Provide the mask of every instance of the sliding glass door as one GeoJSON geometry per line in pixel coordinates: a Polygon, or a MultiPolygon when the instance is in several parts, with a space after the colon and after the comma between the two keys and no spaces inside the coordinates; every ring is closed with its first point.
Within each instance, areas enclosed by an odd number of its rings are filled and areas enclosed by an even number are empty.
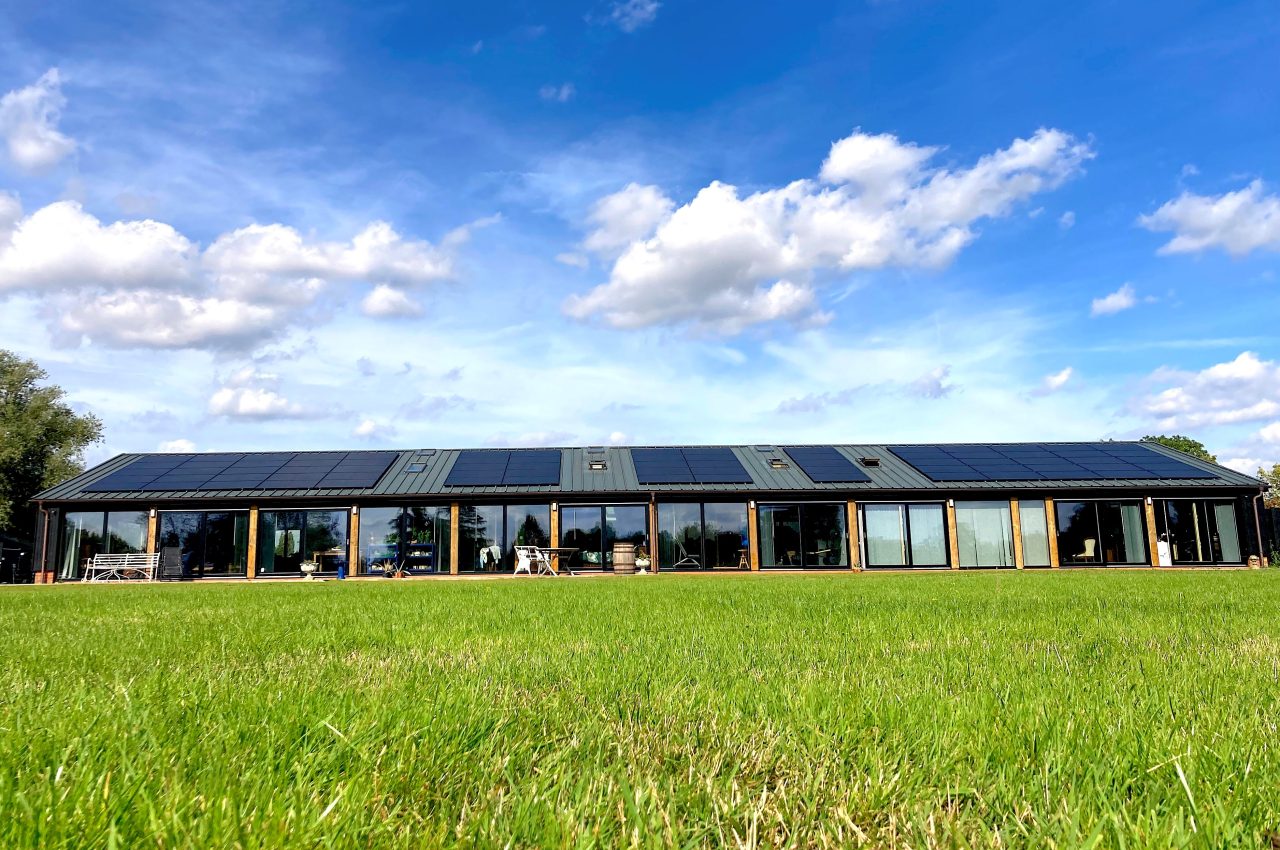
{"type": "Polygon", "coordinates": [[[577,549],[570,557],[568,563],[571,570],[613,570],[612,549],[615,543],[625,543],[645,548],[648,541],[648,507],[644,505],[576,505],[560,507],[560,547],[577,549]]]}
{"type": "Polygon", "coordinates": [[[947,566],[947,544],[944,509],[940,503],[897,504],[865,503],[861,507],[866,549],[865,564],[868,568],[887,567],[937,568],[947,566]]]}
{"type": "Polygon", "coordinates": [[[840,568],[849,566],[848,541],[845,504],[801,504],[759,505],[758,520],[762,567],[840,568]]]}
{"type": "Polygon", "coordinates": [[[1059,558],[1062,566],[1103,566],[1144,565],[1150,563],[1143,507],[1141,500],[1123,501],[1073,501],[1057,500],[1054,504],[1057,527],[1057,538],[1059,558]]]}
{"type": "Polygon", "coordinates": [[[1158,503],[1157,511],[1161,540],[1168,544],[1172,565],[1236,564],[1244,561],[1235,502],[1231,500],[1191,499],[1167,499],[1158,503]]]}

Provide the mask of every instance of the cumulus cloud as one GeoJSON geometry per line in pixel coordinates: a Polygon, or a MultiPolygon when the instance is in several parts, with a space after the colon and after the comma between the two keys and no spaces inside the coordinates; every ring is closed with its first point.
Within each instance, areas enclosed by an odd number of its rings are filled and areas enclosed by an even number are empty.
{"type": "Polygon", "coordinates": [[[1060,217],[1058,222],[1061,229],[1066,230],[1072,228],[1076,221],[1076,217],[1074,211],[1065,211],[1060,217]]]}
{"type": "Polygon", "coordinates": [[[150,220],[102,222],[73,201],[58,201],[25,216],[16,198],[0,192],[0,294],[19,292],[53,293],[48,313],[56,336],[73,345],[86,338],[114,347],[238,349],[255,345],[267,329],[282,334],[292,322],[308,320],[304,309],[335,284],[374,284],[362,306],[372,316],[402,315],[419,310],[403,290],[452,277],[454,252],[484,220],[449,233],[439,245],[405,238],[386,222],[373,222],[346,241],[318,241],[282,224],[253,225],[224,234],[204,249],[167,224],[150,220]]]}
{"type": "Polygon", "coordinates": [[[1102,297],[1093,299],[1091,305],[1091,316],[1096,317],[1118,313],[1136,306],[1138,302],[1135,288],[1130,283],[1125,283],[1118,290],[1102,297]]]}
{"type": "Polygon", "coordinates": [[[392,425],[381,423],[370,417],[364,417],[352,431],[352,436],[362,440],[375,441],[386,439],[395,436],[396,430],[392,425]]]}
{"type": "Polygon", "coordinates": [[[633,32],[655,20],[661,5],[657,0],[615,0],[610,9],[609,17],[612,22],[625,32],[633,32]]]}
{"type": "Polygon", "coordinates": [[[1072,367],[1066,367],[1060,371],[1044,377],[1036,394],[1047,395],[1059,391],[1069,382],[1075,372],[1072,367]]]}
{"type": "Polygon", "coordinates": [[[576,92],[575,86],[571,83],[565,83],[558,85],[547,84],[541,87],[539,91],[539,96],[544,100],[561,103],[564,103],[570,100],[576,92]]]}
{"type": "Polygon", "coordinates": [[[161,442],[157,447],[157,451],[164,453],[190,453],[196,451],[196,445],[192,440],[182,438],[161,442]]]}
{"type": "Polygon", "coordinates": [[[253,366],[247,366],[231,374],[208,400],[208,411],[211,415],[233,419],[261,420],[299,418],[307,415],[303,406],[289,400],[279,392],[279,378],[276,374],[262,371],[253,366]]]}
{"type": "Polygon", "coordinates": [[[555,260],[561,264],[581,269],[586,269],[589,265],[589,260],[585,255],[575,252],[563,252],[555,255],[555,260]]]}
{"type": "MultiPolygon", "coordinates": [[[[1233,360],[1211,366],[1198,372],[1167,369],[1159,370],[1148,378],[1148,385],[1160,388],[1133,399],[1129,404],[1130,412],[1156,423],[1159,428],[1167,430],[1249,422],[1280,418],[1280,363],[1262,359],[1252,352],[1244,352],[1233,360]]],[[[1280,443],[1280,422],[1266,427],[1274,429],[1276,441],[1280,443]]]]}
{"type": "Polygon", "coordinates": [[[943,398],[955,389],[955,385],[948,382],[951,370],[950,366],[943,365],[931,370],[918,378],[910,385],[910,389],[913,394],[926,398],[934,399],[943,398]]]}
{"type": "Polygon", "coordinates": [[[1238,258],[1258,249],[1280,250],[1280,196],[1264,193],[1263,183],[1257,179],[1243,189],[1214,196],[1208,196],[1187,192],[1163,205],[1152,214],[1141,216],[1138,221],[1141,226],[1154,232],[1173,232],[1175,236],[1157,250],[1161,254],[1196,253],[1217,247],[1238,258]]]}
{"type": "Polygon", "coordinates": [[[4,137],[10,161],[24,171],[35,173],[44,172],[56,165],[75,150],[76,142],[59,131],[57,126],[66,101],[61,91],[61,78],[57,68],[49,70],[30,86],[12,91],[0,98],[0,137],[4,137]]]}
{"type": "Polygon", "coordinates": [[[801,179],[782,187],[741,195],[736,187],[717,181],[701,189],[689,202],[679,206],[658,188],[632,185],[600,201],[593,209],[584,246],[616,254],[608,281],[565,302],[565,312],[578,319],[599,316],[614,327],[634,328],[663,324],[693,324],[729,334],[774,319],[819,323],[827,318],[819,309],[814,277],[821,272],[845,273],[888,267],[944,267],[978,235],[975,226],[983,219],[1005,216],[1017,203],[1056,186],[1079,172],[1092,153],[1088,145],[1061,131],[1043,129],[964,168],[928,167],[940,149],[901,142],[896,136],[856,133],[834,144],[816,179],[801,179]]]}

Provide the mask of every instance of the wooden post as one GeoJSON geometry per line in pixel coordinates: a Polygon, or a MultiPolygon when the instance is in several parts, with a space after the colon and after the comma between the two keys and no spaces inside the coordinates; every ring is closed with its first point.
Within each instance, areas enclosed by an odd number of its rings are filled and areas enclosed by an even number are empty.
{"type": "Polygon", "coordinates": [[[953,498],[946,501],[946,512],[949,543],[949,556],[950,560],[949,564],[950,568],[954,570],[960,568],[956,516],[953,498]]]}
{"type": "Polygon", "coordinates": [[[754,501],[748,501],[748,530],[749,564],[751,571],[760,571],[760,552],[758,526],[758,514],[756,505],[754,501]]]}
{"type": "Polygon", "coordinates": [[[358,506],[352,506],[350,513],[349,550],[347,575],[354,576],[359,575],[359,550],[360,518],[358,506]]]}
{"type": "Polygon", "coordinates": [[[1057,540],[1056,515],[1053,499],[1045,499],[1046,524],[1048,541],[1050,566],[1055,569],[1060,568],[1057,540]]]}
{"type": "Polygon", "coordinates": [[[246,577],[250,579],[254,578],[256,574],[257,548],[259,513],[257,506],[250,506],[249,515],[248,548],[246,577]]]}
{"type": "Polygon", "coordinates": [[[847,524],[850,547],[849,554],[849,563],[852,571],[861,571],[860,556],[860,539],[857,506],[855,501],[847,501],[847,524]]]}
{"type": "Polygon", "coordinates": [[[158,511],[153,507],[149,513],[147,528],[146,554],[154,554],[158,551],[157,548],[158,541],[157,537],[158,529],[158,511]]]}
{"type": "Polygon", "coordinates": [[[659,571],[658,549],[659,545],[658,513],[656,503],[656,494],[651,494],[648,513],[649,523],[649,551],[652,573],[656,575],[659,571]]]}
{"type": "Polygon", "coordinates": [[[1021,570],[1025,568],[1025,560],[1021,527],[1020,508],[1020,501],[1015,498],[1010,500],[1011,519],[1015,568],[1021,570]]]}
{"type": "Polygon", "coordinates": [[[450,504],[450,537],[449,541],[450,561],[450,575],[459,575],[459,566],[460,505],[456,501],[450,504]]]}
{"type": "MultiPolygon", "coordinates": [[[[550,545],[553,549],[559,547],[560,537],[559,531],[560,513],[558,503],[553,503],[551,507],[551,516],[550,545]]],[[[551,568],[553,572],[558,574],[559,570],[559,565],[558,556],[551,556],[551,568]]]]}
{"type": "Polygon", "coordinates": [[[1145,522],[1146,520],[1149,554],[1149,559],[1152,567],[1159,567],[1158,546],[1158,539],[1157,535],[1154,508],[1152,499],[1148,497],[1144,500],[1145,522]]]}

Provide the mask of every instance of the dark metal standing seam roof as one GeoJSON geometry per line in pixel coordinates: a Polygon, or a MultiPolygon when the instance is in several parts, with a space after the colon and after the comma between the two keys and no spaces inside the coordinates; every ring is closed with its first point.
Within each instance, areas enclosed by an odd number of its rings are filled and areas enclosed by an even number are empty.
{"type": "Polygon", "coordinates": [[[627,447],[561,448],[561,469],[559,485],[497,485],[454,487],[443,484],[461,450],[403,450],[372,488],[337,488],[298,490],[154,491],[86,492],[84,488],[146,455],[122,454],[35,496],[35,500],[51,502],[137,501],[156,502],[186,501],[197,502],[256,499],[276,501],[331,499],[337,501],[424,498],[445,502],[460,498],[489,498],[539,495],[751,493],[871,493],[916,492],[1144,490],[1150,492],[1173,489],[1226,488],[1257,490],[1260,481],[1218,465],[1195,459],[1158,444],[1142,443],[1146,447],[1213,474],[1213,478],[934,482],[892,453],[886,444],[837,445],[836,449],[870,477],[870,482],[813,482],[776,446],[729,446],[754,481],[750,484],[639,484],[627,447]],[[588,468],[592,460],[604,460],[607,468],[598,471],[588,468]],[[864,466],[862,457],[878,457],[879,466],[864,466]],[[784,462],[780,469],[769,465],[770,458],[784,462]],[[417,463],[422,471],[409,471],[417,463]]]}

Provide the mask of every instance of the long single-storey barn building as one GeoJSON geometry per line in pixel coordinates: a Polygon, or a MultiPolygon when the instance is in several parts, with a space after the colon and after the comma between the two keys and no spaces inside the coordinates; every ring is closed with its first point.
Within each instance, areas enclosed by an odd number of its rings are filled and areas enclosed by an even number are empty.
{"type": "Polygon", "coordinates": [[[163,578],[298,578],[304,568],[347,575],[511,573],[518,544],[561,548],[562,565],[576,572],[612,570],[616,543],[633,544],[660,571],[1242,566],[1261,551],[1257,501],[1265,486],[1255,479],[1149,442],[1011,444],[614,447],[120,455],[38,495],[37,581],[76,580],[96,554],[158,553],[163,578]]]}

